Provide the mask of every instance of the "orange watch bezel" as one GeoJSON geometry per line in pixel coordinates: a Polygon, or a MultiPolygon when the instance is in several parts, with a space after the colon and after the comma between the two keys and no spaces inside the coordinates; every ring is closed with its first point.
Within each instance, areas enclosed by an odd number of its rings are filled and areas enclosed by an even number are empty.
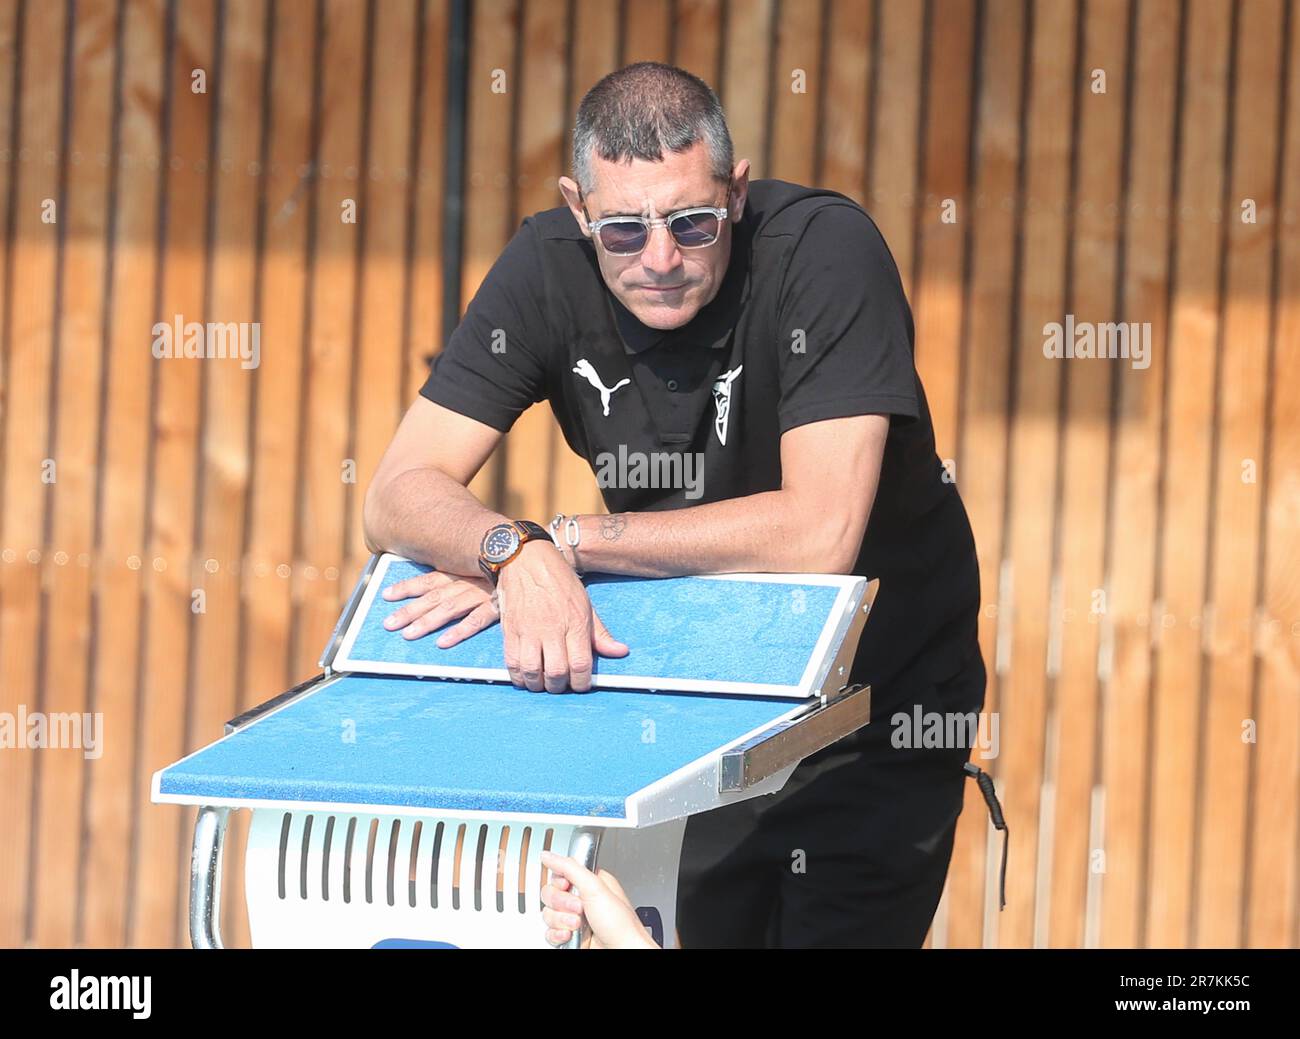
{"type": "Polygon", "coordinates": [[[480,545],[479,561],[481,569],[489,570],[492,575],[498,575],[504,566],[515,559],[520,553],[525,544],[531,541],[545,539],[549,541],[550,536],[540,524],[533,524],[544,532],[539,534],[529,530],[523,521],[512,519],[502,524],[496,524],[485,533],[483,540],[486,540],[487,534],[498,527],[507,525],[513,528],[519,537],[519,541],[512,553],[504,559],[498,562],[493,562],[484,558],[482,549],[480,545]]]}

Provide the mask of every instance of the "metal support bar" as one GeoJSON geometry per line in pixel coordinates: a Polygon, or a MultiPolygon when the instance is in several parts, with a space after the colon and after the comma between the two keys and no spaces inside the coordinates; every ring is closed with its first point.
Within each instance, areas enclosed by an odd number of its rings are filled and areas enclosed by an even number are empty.
{"type": "MultiPolygon", "coordinates": [[[[603,831],[599,828],[579,827],[571,835],[568,855],[593,873],[597,871],[597,864],[600,842],[603,831]]],[[[580,925],[579,929],[574,931],[569,942],[562,948],[571,949],[580,949],[585,927],[580,925]]]]}
{"type": "Polygon", "coordinates": [[[718,768],[718,788],[720,792],[736,792],[745,790],[781,770],[800,761],[868,723],[871,710],[871,688],[860,684],[845,688],[832,702],[799,717],[777,724],[722,754],[718,768]]]}
{"type": "Polygon", "coordinates": [[[253,707],[225,723],[224,734],[228,735],[245,727],[267,713],[314,690],[318,685],[330,679],[329,675],[321,673],[278,695],[273,698],[253,707]]]}
{"type": "Polygon", "coordinates": [[[325,668],[327,675],[332,669],[332,663],[340,643],[358,607],[364,592],[377,566],[379,559],[377,553],[372,555],[362,570],[332,632],[329,640],[318,662],[318,666],[325,668]]]}
{"type": "Polygon", "coordinates": [[[852,606],[845,617],[841,618],[834,635],[838,648],[835,657],[825,665],[817,677],[814,687],[816,695],[828,701],[843,693],[848,686],[853,663],[857,654],[861,636],[879,588],[879,579],[874,579],[866,583],[861,599],[852,606]]]}
{"type": "Polygon", "coordinates": [[[220,892],[223,842],[230,809],[222,807],[201,806],[196,820],[191,861],[189,921],[191,942],[194,949],[220,949],[224,947],[220,935],[220,892]]]}

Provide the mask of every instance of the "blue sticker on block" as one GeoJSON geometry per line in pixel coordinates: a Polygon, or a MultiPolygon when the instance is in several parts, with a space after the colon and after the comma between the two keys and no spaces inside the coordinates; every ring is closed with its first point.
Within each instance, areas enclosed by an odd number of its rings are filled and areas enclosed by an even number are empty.
{"type": "MultiPolygon", "coordinates": [[[[596,574],[584,578],[594,609],[614,637],[630,646],[625,658],[598,657],[593,670],[602,675],[653,678],[687,678],[699,681],[799,686],[839,594],[836,585],[691,577],[652,579],[596,574]]],[[[433,568],[408,561],[391,562],[348,656],[353,661],[491,669],[503,669],[503,638],[499,623],[452,647],[445,649],[436,646],[437,632],[412,641],[384,628],[383,621],[406,602],[382,599],[382,589],[433,568]]]]}
{"type": "Polygon", "coordinates": [[[391,938],[382,940],[373,945],[371,949],[459,949],[459,947],[450,943],[412,939],[391,938]]]}
{"type": "Polygon", "coordinates": [[[636,908],[635,912],[641,924],[649,930],[652,940],[662,948],[664,942],[664,931],[662,917],[657,907],[651,906],[642,906],[636,908]]]}

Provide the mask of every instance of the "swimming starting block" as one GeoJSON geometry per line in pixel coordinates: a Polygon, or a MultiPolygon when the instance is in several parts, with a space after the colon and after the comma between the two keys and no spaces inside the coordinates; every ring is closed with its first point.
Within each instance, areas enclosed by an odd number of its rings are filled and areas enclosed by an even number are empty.
{"type": "Polygon", "coordinates": [[[381,597],[383,588],[433,568],[385,553],[365,566],[321,659],[322,673],[226,723],[224,737],[153,774],[153,802],[197,805],[188,909],[194,948],[221,948],[219,925],[223,842],[230,810],[251,809],[244,887],[254,947],[548,947],[541,912],[542,850],[555,850],[616,874],[657,943],[674,945],[678,861],[688,816],[781,789],[800,760],[869,722],[871,689],[847,681],[877,584],[862,577],[813,574],[731,574],[653,579],[589,573],[583,579],[593,606],[612,634],[630,648],[625,658],[596,658],[591,692],[552,694],[515,688],[505,669],[499,623],[446,650],[436,646],[437,632],[412,641],[382,625],[401,604],[381,597]]]}

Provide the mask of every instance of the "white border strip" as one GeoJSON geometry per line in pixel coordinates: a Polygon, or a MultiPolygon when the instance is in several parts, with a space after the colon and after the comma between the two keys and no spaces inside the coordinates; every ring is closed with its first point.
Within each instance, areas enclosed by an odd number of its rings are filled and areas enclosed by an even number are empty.
{"type": "Polygon", "coordinates": [[[364,622],[383,583],[390,564],[396,561],[413,562],[389,553],[383,553],[380,558],[371,576],[363,596],[335,655],[334,666],[336,670],[356,670],[350,658],[353,646],[362,629],[364,622]]]}
{"type": "Polygon", "coordinates": [[[400,806],[380,803],[362,804],[346,802],[300,801],[222,797],[202,795],[160,794],[157,788],[158,773],[154,775],[152,802],[160,804],[195,805],[252,809],[275,809],[289,811],[308,811],[339,814],[416,816],[445,819],[450,816],[463,819],[538,821],[584,825],[607,828],[635,828],[636,823],[626,817],[583,816],[529,812],[512,812],[400,806]]]}
{"type": "MultiPolygon", "coordinates": [[[[701,768],[712,763],[716,768],[723,754],[734,747],[774,727],[793,720],[814,709],[816,704],[801,702],[793,705],[790,710],[725,743],[633,793],[627,798],[626,811],[634,826],[639,825],[641,808],[660,794],[669,792],[684,779],[692,780],[701,768]]],[[[685,814],[686,817],[719,807],[724,803],[715,783],[712,789],[714,797],[713,803],[685,814]]]]}

